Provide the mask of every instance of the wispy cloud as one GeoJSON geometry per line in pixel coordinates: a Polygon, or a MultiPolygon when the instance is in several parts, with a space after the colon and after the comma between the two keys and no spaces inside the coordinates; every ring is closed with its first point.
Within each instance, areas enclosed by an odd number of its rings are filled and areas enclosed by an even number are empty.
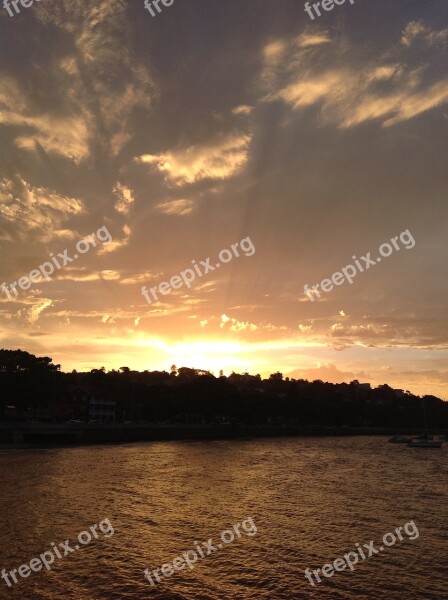
{"type": "Polygon", "coordinates": [[[227,328],[231,331],[242,331],[247,330],[254,331],[258,328],[255,324],[248,322],[238,321],[240,320],[227,316],[226,314],[222,314],[221,317],[220,328],[227,328]]]}
{"type": "Polygon", "coordinates": [[[417,42],[422,42],[430,46],[435,46],[448,43],[448,29],[430,31],[432,30],[419,21],[413,21],[408,23],[403,32],[401,42],[404,46],[408,47],[417,42]]]}
{"type": "Polygon", "coordinates": [[[102,245],[98,250],[99,255],[112,253],[127,246],[130,240],[131,236],[131,230],[129,226],[125,224],[123,227],[124,236],[121,238],[114,237],[113,240],[106,245],[102,245]]]}
{"type": "Polygon", "coordinates": [[[244,105],[240,105],[232,109],[232,114],[237,115],[243,115],[245,116],[250,115],[253,110],[254,106],[244,105]]]}
{"type": "Polygon", "coordinates": [[[314,46],[318,46],[324,44],[330,43],[331,39],[328,32],[306,32],[296,37],[295,44],[300,48],[306,48],[314,46]]]}
{"type": "Polygon", "coordinates": [[[115,197],[115,209],[119,214],[127,215],[130,211],[134,203],[134,198],[131,189],[125,186],[118,181],[113,188],[113,193],[115,197]]]}
{"type": "Polygon", "coordinates": [[[84,267],[80,268],[67,267],[62,271],[56,272],[54,276],[58,281],[63,281],[88,282],[104,280],[107,281],[117,281],[120,277],[120,272],[112,270],[92,271],[84,267]]]}
{"type": "Polygon", "coordinates": [[[145,272],[127,276],[121,279],[120,283],[123,285],[132,285],[140,283],[146,283],[159,277],[163,275],[163,273],[152,272],[150,271],[145,271],[145,272]]]}
{"type": "Polygon", "coordinates": [[[12,129],[15,136],[15,144],[18,148],[28,151],[35,152],[39,144],[46,152],[62,155],[78,164],[88,155],[89,122],[80,114],[73,110],[59,110],[52,112],[47,109],[39,108],[33,100],[13,77],[4,73],[0,73],[0,123],[12,129]]]}
{"type": "Polygon", "coordinates": [[[248,150],[252,135],[248,134],[227,133],[219,135],[210,140],[182,149],[169,151],[158,155],[143,155],[137,158],[137,162],[150,165],[165,175],[168,182],[177,185],[191,184],[204,179],[215,179],[219,180],[226,179],[238,173],[245,165],[248,159],[248,150]]]}
{"type": "Polygon", "coordinates": [[[52,300],[43,298],[39,301],[27,311],[28,319],[29,322],[34,325],[38,320],[42,312],[53,305],[52,300]]]}
{"type": "Polygon", "coordinates": [[[3,178],[0,182],[0,212],[3,219],[12,225],[6,228],[2,239],[11,239],[12,233],[22,241],[29,240],[29,234],[32,233],[33,238],[45,242],[55,238],[73,238],[76,234],[62,227],[65,222],[73,216],[83,214],[86,210],[81,200],[60,195],[50,188],[34,187],[18,176],[12,179],[3,178]]]}
{"type": "MultiPolygon", "coordinates": [[[[20,146],[31,150],[34,136],[45,149],[79,161],[90,157],[93,149],[109,156],[117,156],[132,137],[130,121],[136,109],[149,109],[158,92],[147,69],[132,52],[130,43],[125,43],[130,34],[126,19],[127,3],[122,0],[71,0],[71,2],[41,4],[35,12],[44,34],[49,25],[65,39],[65,51],[62,58],[57,57],[47,67],[49,71],[45,78],[52,83],[52,96],[58,98],[59,106],[54,106],[54,116],[42,116],[34,123],[37,135],[22,137],[17,141],[20,146]],[[62,112],[63,118],[57,118],[62,112]]],[[[22,113],[25,108],[22,102],[22,113]]]]}
{"type": "Polygon", "coordinates": [[[405,51],[418,37],[423,37],[431,46],[446,39],[448,30],[431,31],[420,23],[411,22],[405,29],[401,42],[405,50],[394,50],[395,61],[390,60],[390,52],[360,69],[358,64],[341,58],[346,55],[344,45],[336,39],[331,41],[327,34],[303,35],[289,42],[277,43],[276,52],[272,50],[272,43],[265,48],[265,70],[270,77],[263,76],[272,90],[264,97],[265,102],[282,101],[297,112],[312,106],[320,108],[319,118],[323,124],[333,124],[341,128],[350,128],[372,120],[377,120],[386,127],[411,119],[429,110],[448,103],[448,77],[432,81],[428,76],[432,62],[437,61],[437,50],[425,58],[428,62],[412,67],[405,51]],[[310,46],[314,48],[312,52],[308,50],[310,46]]]}
{"type": "Polygon", "coordinates": [[[187,199],[181,199],[175,200],[162,202],[156,205],[155,209],[159,212],[169,215],[185,216],[191,214],[195,207],[194,201],[187,199]]]}

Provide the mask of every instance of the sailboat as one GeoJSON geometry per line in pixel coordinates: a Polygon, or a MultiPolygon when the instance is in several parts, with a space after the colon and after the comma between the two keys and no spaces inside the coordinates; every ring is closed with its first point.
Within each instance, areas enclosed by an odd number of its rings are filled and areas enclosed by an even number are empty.
{"type": "Polygon", "coordinates": [[[443,441],[438,439],[432,435],[426,434],[417,438],[411,439],[408,443],[408,447],[419,448],[442,448],[443,441]]]}
{"type": "Polygon", "coordinates": [[[408,443],[408,447],[419,448],[442,448],[443,440],[439,439],[435,436],[428,433],[425,402],[423,399],[423,405],[425,424],[425,434],[415,438],[411,439],[408,443]]]}
{"type": "Polygon", "coordinates": [[[399,444],[409,443],[411,440],[411,438],[407,436],[400,435],[396,435],[387,441],[390,443],[399,444]]]}

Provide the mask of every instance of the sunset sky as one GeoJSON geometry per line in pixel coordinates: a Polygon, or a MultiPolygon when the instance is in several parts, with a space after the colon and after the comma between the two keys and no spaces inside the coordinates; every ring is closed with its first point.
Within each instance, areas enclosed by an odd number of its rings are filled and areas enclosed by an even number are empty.
{"type": "Polygon", "coordinates": [[[14,282],[65,249],[73,257],[76,241],[106,225],[114,241],[90,251],[11,301],[3,292],[0,297],[0,347],[50,356],[66,370],[100,368],[168,369],[172,365],[267,375],[278,370],[289,376],[336,382],[358,380],[448,398],[447,247],[448,3],[444,0],[360,0],[337,7],[311,22],[301,0],[177,0],[153,18],[140,0],[42,0],[11,18],[0,3],[0,282],[14,282]],[[257,252],[240,257],[149,305],[141,294],[141,286],[153,287],[210,256],[214,265],[219,251],[249,236],[257,252]],[[304,284],[315,285],[368,252],[377,257],[379,245],[409,229],[416,246],[401,249],[367,271],[311,302],[304,293],[304,284]]]}

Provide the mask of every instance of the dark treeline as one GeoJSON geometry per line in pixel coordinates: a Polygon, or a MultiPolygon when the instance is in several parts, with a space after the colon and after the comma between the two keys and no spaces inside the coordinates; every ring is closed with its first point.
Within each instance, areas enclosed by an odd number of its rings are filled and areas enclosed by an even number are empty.
{"type": "Polygon", "coordinates": [[[155,423],[277,425],[336,427],[356,427],[425,428],[425,411],[429,428],[443,430],[448,429],[448,403],[433,396],[418,397],[404,390],[395,390],[387,385],[382,385],[374,389],[357,381],[338,384],[284,378],[281,373],[274,373],[267,379],[245,373],[216,377],[208,371],[172,366],[170,371],[133,371],[126,367],[106,372],[104,368],[83,372],[64,373],[47,357],[37,357],[20,350],[0,350],[0,421],[31,421],[62,422],[71,420],[128,423],[150,422],[155,423]]]}

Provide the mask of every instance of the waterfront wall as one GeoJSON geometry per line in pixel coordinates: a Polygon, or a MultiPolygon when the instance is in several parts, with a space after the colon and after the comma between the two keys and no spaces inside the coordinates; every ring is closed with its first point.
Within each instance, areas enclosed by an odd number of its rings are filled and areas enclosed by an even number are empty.
{"type": "Polygon", "coordinates": [[[310,427],[304,428],[289,426],[260,426],[226,425],[216,426],[194,425],[159,425],[155,424],[139,425],[135,424],[129,425],[72,424],[16,423],[0,423],[0,444],[77,445],[138,442],[143,441],[182,440],[206,440],[263,437],[312,436],[376,435],[385,435],[398,434],[416,435],[423,432],[416,430],[396,430],[373,428],[336,428],[310,427]]]}

